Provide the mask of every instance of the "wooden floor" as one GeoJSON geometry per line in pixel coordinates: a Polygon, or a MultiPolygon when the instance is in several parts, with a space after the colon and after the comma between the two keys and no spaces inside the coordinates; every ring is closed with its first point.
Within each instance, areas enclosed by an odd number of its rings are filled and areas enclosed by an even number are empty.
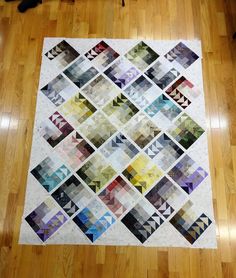
{"type": "Polygon", "coordinates": [[[233,20],[229,18],[230,2],[223,0],[126,0],[126,8],[121,8],[121,0],[79,0],[74,3],[67,1],[48,0],[38,7],[23,14],[16,12],[17,2],[7,3],[0,1],[0,151],[0,278],[69,277],[106,277],[151,278],[170,277],[174,278],[209,277],[223,277],[232,278],[236,277],[236,77],[235,56],[236,43],[231,40],[233,29],[233,20]],[[209,144],[215,215],[217,223],[217,232],[218,250],[167,249],[126,247],[55,246],[39,247],[17,245],[20,221],[23,210],[27,170],[29,159],[38,82],[43,38],[48,36],[128,38],[165,39],[201,39],[203,48],[203,66],[209,134],[209,144]]]}

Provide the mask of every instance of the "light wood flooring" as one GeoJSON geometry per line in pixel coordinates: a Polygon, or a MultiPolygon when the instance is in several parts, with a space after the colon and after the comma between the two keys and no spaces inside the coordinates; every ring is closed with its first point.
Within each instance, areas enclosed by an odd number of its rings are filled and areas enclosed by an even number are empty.
{"type": "Polygon", "coordinates": [[[179,278],[199,277],[204,278],[217,277],[236,278],[236,76],[235,57],[236,43],[231,40],[235,19],[230,18],[230,8],[235,16],[235,1],[213,0],[126,0],[126,8],[121,8],[121,0],[76,0],[74,4],[70,1],[48,0],[38,7],[21,14],[16,11],[18,2],[7,3],[2,0],[0,4],[0,278],[28,278],[69,277],[100,278],[104,277],[111,278],[160,278],[164,277],[179,278]],[[17,244],[21,217],[23,210],[27,171],[31,146],[32,132],[40,67],[43,38],[50,36],[85,38],[103,37],[112,38],[179,39],[201,39],[203,50],[203,70],[209,140],[209,146],[215,215],[217,223],[217,233],[218,249],[214,250],[122,247],[70,246],[22,246],[17,244]]]}

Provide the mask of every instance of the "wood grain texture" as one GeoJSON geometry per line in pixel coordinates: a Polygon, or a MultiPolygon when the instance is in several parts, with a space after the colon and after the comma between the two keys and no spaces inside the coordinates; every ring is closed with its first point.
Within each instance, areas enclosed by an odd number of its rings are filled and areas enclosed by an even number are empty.
{"type": "Polygon", "coordinates": [[[0,278],[73,277],[144,278],[169,277],[173,278],[212,277],[221,277],[232,278],[236,277],[236,83],[235,42],[231,40],[234,20],[230,19],[231,9],[235,15],[235,0],[126,0],[126,5],[123,9],[119,0],[90,0],[64,1],[48,0],[38,7],[21,14],[16,11],[17,2],[7,3],[0,1],[0,171],[1,175],[0,184],[0,278]],[[49,36],[84,38],[104,37],[111,38],[178,39],[201,39],[203,50],[203,69],[208,127],[209,146],[215,215],[217,223],[217,232],[218,250],[200,250],[161,248],[76,246],[23,246],[17,245],[21,218],[23,210],[27,171],[30,152],[40,66],[43,38],[49,36]]]}

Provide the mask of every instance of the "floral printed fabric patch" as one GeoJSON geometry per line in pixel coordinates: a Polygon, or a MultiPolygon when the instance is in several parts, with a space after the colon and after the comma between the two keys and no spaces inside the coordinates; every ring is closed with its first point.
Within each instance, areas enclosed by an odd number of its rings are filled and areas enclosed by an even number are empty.
{"type": "Polygon", "coordinates": [[[20,234],[20,244],[73,244],[124,245],[176,247],[216,248],[216,241],[207,146],[204,96],[201,73],[201,46],[199,41],[156,41],[136,40],[47,38],[44,42],[41,75],[37,99],[37,107],[32,148],[27,184],[25,205],[20,234]]]}

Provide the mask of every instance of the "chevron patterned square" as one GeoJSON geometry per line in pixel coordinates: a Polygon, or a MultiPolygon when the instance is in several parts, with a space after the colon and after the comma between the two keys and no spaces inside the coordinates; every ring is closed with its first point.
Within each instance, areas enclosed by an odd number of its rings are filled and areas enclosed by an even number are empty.
{"type": "Polygon", "coordinates": [[[188,149],[204,132],[204,130],[192,119],[186,114],[184,113],[175,121],[169,129],[168,132],[172,137],[186,149],[188,149]]]}
{"type": "Polygon", "coordinates": [[[187,68],[199,58],[200,57],[196,54],[184,44],[185,43],[179,42],[174,48],[168,52],[165,56],[168,60],[169,61],[175,63],[173,64],[177,63],[179,64],[186,69],[187,68]]]}
{"type": "Polygon", "coordinates": [[[122,173],[131,183],[136,189],[142,193],[143,193],[156,181],[162,176],[162,171],[154,164],[150,158],[143,154],[140,154],[132,161],[122,173]]]}
{"type": "Polygon", "coordinates": [[[116,97],[103,108],[103,111],[106,113],[110,120],[119,126],[123,126],[125,124],[139,111],[137,107],[129,100],[122,94],[120,94],[116,97]]]}
{"type": "Polygon", "coordinates": [[[100,237],[101,237],[103,233],[107,231],[111,225],[115,223],[115,219],[113,217],[102,205],[98,200],[95,199],[90,202],[86,208],[85,208],[74,217],[73,220],[87,237],[91,242],[97,241],[96,240],[100,237]]]}
{"type": "Polygon", "coordinates": [[[162,170],[166,170],[184,153],[182,149],[179,147],[164,133],[150,145],[148,147],[145,151],[148,155],[162,170]]]}
{"type": "Polygon", "coordinates": [[[118,57],[119,57],[119,54],[106,43],[107,42],[101,41],[84,55],[89,59],[89,60],[93,62],[93,63],[99,70],[103,70],[118,57]]]}
{"type": "Polygon", "coordinates": [[[59,108],[59,112],[61,113],[71,121],[75,127],[77,127],[93,114],[97,109],[93,106],[93,104],[86,99],[82,94],[78,93],[59,108]]]}
{"type": "Polygon", "coordinates": [[[151,117],[152,117],[157,124],[162,128],[167,127],[172,121],[175,118],[183,111],[178,107],[167,97],[163,94],[161,94],[158,98],[154,100],[151,104],[146,107],[144,111],[151,117]]]}
{"type": "Polygon", "coordinates": [[[134,81],[131,85],[127,87],[124,91],[129,98],[137,105],[142,108],[154,101],[154,100],[159,94],[159,90],[149,81],[142,75],[139,78],[134,81]]]}
{"type": "Polygon", "coordinates": [[[188,107],[191,103],[191,100],[194,100],[200,93],[201,92],[197,89],[196,89],[194,85],[184,77],[182,76],[173,84],[166,90],[166,93],[177,103],[184,109],[188,107]]]}
{"type": "Polygon", "coordinates": [[[52,196],[68,215],[71,216],[78,210],[85,207],[93,197],[92,193],[89,192],[75,176],[72,176],[64,182],[57,190],[52,193],[52,196]]]}
{"type": "Polygon", "coordinates": [[[126,212],[129,207],[134,206],[135,203],[137,198],[139,197],[137,192],[120,176],[119,176],[109,184],[99,195],[99,197],[107,206],[118,218],[125,212],[126,212]]]}
{"type": "Polygon", "coordinates": [[[94,150],[86,140],[77,132],[73,132],[72,134],[68,136],[65,140],[61,141],[63,142],[57,146],[56,149],[57,152],[72,169],[74,169],[78,168],[80,164],[90,156],[94,151],[94,150]]]}
{"type": "Polygon", "coordinates": [[[72,126],[57,112],[56,112],[50,116],[47,120],[40,124],[38,130],[41,136],[53,147],[54,147],[59,143],[74,130],[72,126]]]}
{"type": "Polygon", "coordinates": [[[61,211],[59,211],[55,204],[52,200],[48,198],[36,208],[28,215],[25,218],[26,221],[31,227],[40,239],[44,242],[56,232],[67,220],[67,218],[63,215],[61,211]]]}
{"type": "Polygon", "coordinates": [[[58,68],[62,69],[72,62],[74,60],[80,55],[73,47],[64,40],[63,40],[55,46],[52,49],[45,53],[45,55],[49,60],[54,62],[57,66],[58,68]]]}
{"type": "Polygon", "coordinates": [[[114,169],[118,171],[123,171],[124,167],[135,155],[139,153],[139,150],[121,133],[119,133],[108,142],[101,148],[101,152],[110,162],[114,169]]]}
{"type": "Polygon", "coordinates": [[[130,121],[126,126],[124,129],[125,133],[141,148],[143,148],[153,139],[160,133],[160,129],[145,115],[142,113],[138,113],[137,116],[130,120],[130,121]]]}
{"type": "Polygon", "coordinates": [[[41,92],[56,106],[59,106],[71,97],[77,92],[77,88],[63,76],[60,74],[50,82],[48,84],[41,88],[41,92]]]}
{"type": "Polygon", "coordinates": [[[85,124],[81,126],[81,130],[86,137],[92,142],[94,146],[98,148],[105,142],[117,131],[116,129],[111,123],[101,112],[98,112],[94,114],[94,116],[87,120],[85,124]]]}
{"type": "Polygon", "coordinates": [[[196,214],[195,211],[192,201],[188,201],[173,217],[170,221],[170,222],[186,239],[188,241],[192,244],[200,237],[209,226],[212,222],[209,218],[208,216],[207,216],[203,213],[199,215],[196,214]]]}
{"type": "Polygon", "coordinates": [[[83,95],[87,97],[96,105],[100,107],[107,103],[109,101],[110,101],[116,96],[120,93],[119,89],[109,81],[102,76],[104,75],[100,75],[97,77],[82,89],[82,91],[83,95]]]}
{"type": "Polygon", "coordinates": [[[104,72],[119,88],[123,88],[124,87],[132,81],[139,73],[139,72],[136,68],[132,66],[133,65],[123,58],[124,59],[121,59],[116,62],[104,72]]]}
{"type": "Polygon", "coordinates": [[[31,173],[45,189],[49,192],[52,190],[70,174],[70,170],[64,165],[57,155],[54,154],[47,157],[40,163],[34,168],[31,171],[31,173]]]}
{"type": "Polygon", "coordinates": [[[185,191],[189,194],[199,186],[199,185],[208,175],[206,171],[196,163],[187,155],[185,155],[168,173],[169,176],[185,191]]]}
{"type": "Polygon", "coordinates": [[[79,59],[77,60],[63,72],[72,82],[80,88],[84,86],[87,83],[99,73],[97,69],[90,65],[87,60],[83,57],[79,57],[79,59]]]}
{"type": "Polygon", "coordinates": [[[178,77],[180,73],[175,69],[170,67],[167,65],[158,61],[148,69],[145,73],[160,89],[164,89],[173,81],[178,77]]]}
{"type": "Polygon", "coordinates": [[[146,69],[150,64],[156,60],[159,56],[156,52],[145,43],[142,41],[139,43],[128,52],[125,56],[125,57],[133,63],[136,67],[142,71],[146,69]]]}
{"type": "Polygon", "coordinates": [[[157,209],[160,214],[167,218],[175,211],[175,208],[180,206],[186,198],[185,194],[171,182],[168,178],[164,176],[145,196],[150,203],[157,209]]]}
{"type": "Polygon", "coordinates": [[[164,221],[163,220],[156,212],[155,208],[149,203],[144,200],[141,200],[135,207],[128,212],[121,221],[135,236],[141,243],[144,243],[159,227],[164,221]]]}
{"type": "Polygon", "coordinates": [[[116,172],[110,165],[101,155],[97,153],[86,162],[77,172],[77,173],[82,180],[96,193],[110,181],[116,173],[116,172]]]}

